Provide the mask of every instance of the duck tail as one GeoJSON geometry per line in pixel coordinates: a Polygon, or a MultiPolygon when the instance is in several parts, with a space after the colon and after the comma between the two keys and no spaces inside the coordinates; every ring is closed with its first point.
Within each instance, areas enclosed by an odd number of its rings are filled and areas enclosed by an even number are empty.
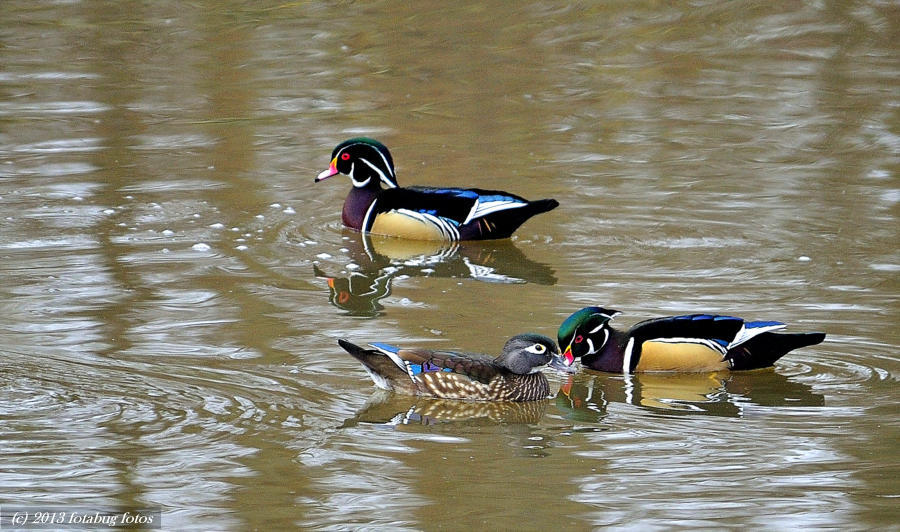
{"type": "Polygon", "coordinates": [[[530,201],[525,205],[519,208],[505,210],[490,214],[484,217],[484,221],[487,226],[487,231],[482,231],[483,238],[490,239],[507,238],[526,221],[535,215],[550,211],[559,205],[558,201],[554,199],[539,199],[541,200],[530,201]]]}
{"type": "Polygon", "coordinates": [[[373,381],[376,387],[387,390],[405,391],[414,394],[415,388],[407,373],[385,354],[376,349],[367,349],[340,338],[337,343],[353,357],[363,364],[365,370],[373,381]]]}
{"type": "Polygon", "coordinates": [[[552,210],[559,206],[559,202],[554,199],[539,199],[541,200],[530,201],[528,205],[527,209],[531,210],[531,216],[552,210]]]}
{"type": "Polygon", "coordinates": [[[361,347],[347,340],[343,339],[338,339],[338,343],[341,347],[355,358],[360,361],[364,363],[371,351],[361,347]]]}
{"type": "Polygon", "coordinates": [[[783,333],[767,332],[753,338],[729,351],[727,358],[731,361],[732,369],[737,370],[747,370],[763,368],[772,366],[779,359],[792,350],[821,343],[826,337],[825,333],[818,332],[804,333],[783,333]]]}

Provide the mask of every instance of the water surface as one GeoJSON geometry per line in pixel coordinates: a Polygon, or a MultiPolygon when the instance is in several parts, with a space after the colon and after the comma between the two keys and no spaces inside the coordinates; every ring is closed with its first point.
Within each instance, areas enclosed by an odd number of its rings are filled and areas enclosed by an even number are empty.
{"type": "Polygon", "coordinates": [[[360,527],[414,529],[897,528],[898,435],[898,216],[900,155],[897,10],[891,3],[617,2],[585,7],[556,2],[459,6],[442,3],[47,3],[8,0],[0,5],[0,375],[0,504],[162,507],[165,530],[222,530],[360,527]],[[789,322],[791,330],[825,330],[827,342],[789,354],[771,370],[707,375],[549,375],[557,397],[526,405],[472,405],[378,393],[359,366],[336,346],[337,338],[497,353],[507,337],[527,330],[552,335],[568,313],[591,303],[621,310],[620,326],[668,313],[713,312],[789,322]],[[443,246],[364,237],[340,227],[340,207],[349,185],[343,178],[312,184],[339,140],[360,134],[378,137],[392,149],[400,184],[471,185],[560,200],[560,208],[529,221],[510,241],[443,246]]]}

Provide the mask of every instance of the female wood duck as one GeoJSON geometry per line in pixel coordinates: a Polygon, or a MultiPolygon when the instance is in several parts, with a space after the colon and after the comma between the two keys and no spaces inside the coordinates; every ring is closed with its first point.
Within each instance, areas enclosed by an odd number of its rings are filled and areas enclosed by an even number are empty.
{"type": "Polygon", "coordinates": [[[482,401],[529,401],[545,399],[550,396],[549,382],[540,370],[560,355],[553,339],[537,334],[522,334],[513,337],[506,342],[500,355],[492,360],[482,355],[464,353],[418,349],[403,349],[383,343],[370,343],[371,349],[362,348],[342,339],[338,341],[340,346],[362,363],[377,387],[406,394],[452,399],[482,401]]]}
{"type": "Polygon", "coordinates": [[[621,312],[597,307],[586,307],[572,314],[560,326],[558,332],[559,346],[566,346],[564,353],[551,367],[570,371],[575,358],[581,357],[582,365],[598,371],[621,373],[656,371],[700,372],[726,370],[747,370],[768,367],[791,350],[820,343],[825,339],[825,333],[773,333],[787,326],[783,323],[771,321],[748,322],[736,317],[701,314],[666,317],[642,321],[624,332],[611,328],[608,321],[621,312]]]}
{"type": "Polygon", "coordinates": [[[553,198],[530,201],[507,192],[477,189],[422,187],[418,186],[400,188],[397,182],[392,158],[387,148],[377,140],[361,137],[346,140],[333,149],[331,165],[314,179],[318,182],[340,173],[350,176],[353,186],[344,203],[342,217],[344,225],[360,231],[419,240],[477,240],[507,238],[522,224],[532,216],[551,210],[559,205],[553,198]]]}

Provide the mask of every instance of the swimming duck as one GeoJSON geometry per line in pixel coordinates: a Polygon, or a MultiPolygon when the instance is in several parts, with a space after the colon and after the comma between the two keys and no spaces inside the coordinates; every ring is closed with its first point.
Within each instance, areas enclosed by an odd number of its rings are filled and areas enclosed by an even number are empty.
{"type": "Polygon", "coordinates": [[[539,370],[560,356],[555,341],[545,336],[534,334],[522,334],[510,338],[504,346],[500,355],[494,359],[476,354],[418,349],[404,349],[384,343],[372,343],[370,348],[363,348],[343,339],[338,340],[340,346],[361,362],[377,387],[405,394],[451,399],[481,401],[529,401],[545,399],[551,395],[547,378],[539,370]]]}
{"type": "Polygon", "coordinates": [[[507,238],[522,224],[534,215],[548,211],[558,206],[558,201],[551,199],[531,201],[506,192],[473,188],[399,187],[391,155],[386,147],[374,139],[359,137],[344,141],[334,148],[330,165],[314,179],[318,182],[338,174],[350,176],[353,186],[343,204],[342,219],[344,225],[364,232],[420,240],[440,240],[451,241],[507,238]]]}
{"type": "Polygon", "coordinates": [[[737,317],[703,314],[697,314],[657,318],[640,322],[624,332],[612,328],[608,322],[621,312],[599,307],[586,307],[572,314],[559,326],[558,339],[560,347],[567,346],[559,360],[562,364],[554,362],[553,368],[570,370],[575,358],[581,357],[582,365],[593,370],[618,373],[661,371],[699,372],[726,370],[747,370],[768,367],[791,350],[820,343],[825,339],[825,333],[775,333],[787,326],[777,321],[747,321],[737,317]]]}

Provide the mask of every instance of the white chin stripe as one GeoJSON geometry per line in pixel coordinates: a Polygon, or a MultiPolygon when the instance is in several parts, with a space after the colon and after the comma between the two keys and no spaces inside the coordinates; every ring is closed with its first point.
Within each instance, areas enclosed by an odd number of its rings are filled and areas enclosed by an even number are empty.
{"type": "MultiPolygon", "coordinates": [[[[391,174],[390,179],[386,179],[385,175],[380,172],[382,182],[385,182],[388,186],[392,188],[396,188],[397,186],[395,182],[396,178],[392,166],[388,161],[386,157],[380,150],[376,150],[382,160],[384,164],[384,168],[388,169],[391,174]]],[[[369,165],[368,161],[366,161],[369,165]]]]}
{"type": "MultiPolygon", "coordinates": [[[[595,348],[593,342],[590,338],[587,338],[587,342],[589,347],[589,353],[593,354],[597,352],[604,347],[608,340],[610,334],[608,328],[602,332],[604,332],[604,336],[603,340],[598,347],[595,348]]],[[[598,329],[593,329],[592,333],[598,329]]]]}
{"type": "Polygon", "coordinates": [[[366,186],[370,181],[372,177],[366,178],[363,182],[358,182],[355,177],[355,162],[351,164],[351,168],[349,174],[352,183],[354,187],[358,188],[362,188],[366,186]]]}
{"type": "Polygon", "coordinates": [[[394,183],[393,179],[389,178],[382,170],[382,169],[366,159],[362,157],[358,159],[368,166],[375,172],[377,173],[379,177],[381,182],[385,183],[389,188],[396,188],[396,184],[394,183]]]}
{"type": "MultiPolygon", "coordinates": [[[[362,145],[372,148],[377,153],[384,163],[384,167],[391,173],[390,178],[387,178],[383,172],[377,168],[370,162],[361,157],[359,159],[364,161],[369,166],[376,170],[376,172],[380,175],[381,181],[388,185],[389,188],[396,188],[394,171],[386,156],[379,150],[374,148],[369,143],[359,142],[346,146],[342,151],[347,149],[353,146],[362,145]]],[[[350,174],[352,177],[352,170],[350,174]]]]}

